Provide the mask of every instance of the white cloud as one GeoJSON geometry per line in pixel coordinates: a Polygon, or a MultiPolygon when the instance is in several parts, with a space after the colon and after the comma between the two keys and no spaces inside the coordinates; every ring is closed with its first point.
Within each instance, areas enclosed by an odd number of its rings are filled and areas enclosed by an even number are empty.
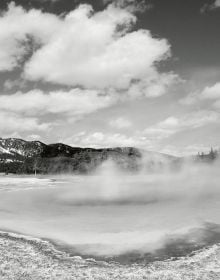
{"type": "Polygon", "coordinates": [[[62,139],[62,141],[66,143],[74,146],[89,147],[99,148],[108,147],[149,147],[149,141],[145,138],[144,137],[137,134],[136,134],[132,136],[128,136],[124,134],[118,133],[106,133],[98,131],[97,132],[89,133],[82,132],[74,135],[71,137],[66,139],[62,139]]]}
{"type": "Polygon", "coordinates": [[[212,123],[218,122],[220,117],[218,113],[213,111],[203,110],[195,112],[191,113],[190,113],[178,119],[172,118],[168,118],[168,119],[163,122],[162,124],[164,128],[171,128],[175,130],[184,130],[190,128],[198,128],[206,125],[212,123]],[[171,119],[172,119],[174,120],[172,121],[171,119]]]}
{"type": "Polygon", "coordinates": [[[220,8],[220,0],[215,0],[213,4],[206,4],[201,8],[201,12],[203,13],[207,11],[214,10],[220,8]]]}
{"type": "Polygon", "coordinates": [[[103,0],[104,4],[106,4],[111,3],[117,7],[123,8],[129,10],[127,11],[136,12],[143,12],[147,9],[151,8],[152,6],[152,4],[147,4],[145,0],[103,0]]]}
{"type": "Polygon", "coordinates": [[[91,16],[89,6],[81,6],[78,10],[74,11],[67,16],[62,23],[63,27],[56,35],[51,42],[39,49],[32,57],[25,67],[25,74],[28,78],[33,80],[42,79],[51,82],[75,86],[80,85],[89,88],[104,88],[113,87],[123,89],[128,88],[132,80],[142,80],[146,76],[155,75],[154,63],[163,59],[168,56],[169,50],[169,46],[166,41],[152,38],[150,31],[142,30],[121,35],[121,31],[117,33],[117,26],[121,25],[125,26],[123,33],[135,19],[133,15],[123,10],[117,9],[110,6],[104,11],[91,16]]]}
{"type": "Polygon", "coordinates": [[[212,86],[207,87],[201,92],[200,97],[202,99],[220,99],[220,82],[218,83],[217,83],[212,86]]]}
{"type": "Polygon", "coordinates": [[[125,133],[111,133],[107,131],[98,131],[90,132],[82,131],[64,139],[59,140],[72,146],[91,147],[97,148],[104,147],[129,146],[141,148],[143,149],[164,152],[181,155],[182,154],[193,154],[199,144],[195,144],[193,148],[187,146],[180,148],[172,146],[164,146],[163,140],[174,135],[179,132],[202,127],[209,124],[213,124],[218,123],[220,119],[220,115],[218,113],[211,111],[199,111],[194,113],[190,113],[182,117],[176,117],[172,116],[147,128],[143,131],[139,130],[134,130],[131,136],[125,133]]]}
{"type": "Polygon", "coordinates": [[[124,118],[121,117],[110,121],[109,125],[110,123],[110,127],[111,125],[114,129],[115,128],[119,129],[128,128],[132,126],[132,123],[128,120],[124,118]]]}
{"type": "Polygon", "coordinates": [[[10,133],[14,133],[14,132],[18,133],[30,131],[46,131],[50,129],[50,124],[46,123],[39,123],[38,119],[36,118],[31,117],[27,117],[10,112],[0,112],[0,133],[5,135],[10,133]]]}
{"type": "Polygon", "coordinates": [[[0,95],[0,133],[9,134],[15,131],[19,133],[25,132],[29,132],[35,136],[36,131],[48,131],[49,128],[52,133],[56,133],[56,128],[66,127],[71,125],[77,120],[85,115],[109,106],[115,103],[118,99],[113,95],[105,95],[93,90],[72,89],[72,90],[66,92],[62,91],[56,91],[47,93],[47,94],[39,90],[33,90],[26,93],[19,92],[9,95],[0,95]]]}
{"type": "Polygon", "coordinates": [[[63,17],[41,12],[34,9],[27,11],[10,3],[9,10],[0,17],[0,71],[11,70],[17,67],[27,53],[31,56],[24,64],[24,77],[31,80],[40,80],[57,84],[73,86],[81,86],[85,88],[109,88],[126,89],[130,88],[133,82],[143,91],[147,88],[151,88],[151,96],[157,96],[161,94],[165,85],[166,84],[176,78],[170,74],[165,74],[161,75],[157,70],[155,64],[170,57],[170,46],[165,39],[154,38],[148,30],[129,31],[136,19],[133,13],[127,10],[114,5],[109,5],[105,10],[95,13],[90,5],[81,5],[63,17]],[[30,55],[28,43],[31,39],[37,46],[30,55]],[[160,81],[158,85],[154,81],[160,81]]]}
{"type": "Polygon", "coordinates": [[[99,131],[91,133],[81,132],[78,134],[76,134],[69,138],[63,140],[64,142],[69,144],[74,145],[94,147],[103,147],[126,146],[130,146],[139,147],[147,149],[152,149],[156,150],[163,139],[167,138],[179,132],[189,129],[195,129],[206,125],[211,123],[215,123],[219,121],[220,117],[218,113],[211,111],[199,111],[197,112],[188,114],[180,118],[172,116],[158,123],[147,128],[143,131],[136,131],[130,136],[125,135],[127,134],[117,133],[101,132],[99,131]]]}
{"type": "Polygon", "coordinates": [[[215,102],[213,104],[214,107],[219,109],[220,107],[220,82],[217,83],[212,86],[208,87],[207,87],[201,92],[200,97],[200,98],[204,100],[204,99],[207,100],[214,100],[215,102]]]}
{"type": "Polygon", "coordinates": [[[214,6],[217,8],[219,8],[220,6],[220,0],[215,0],[214,6]]]}
{"type": "Polygon", "coordinates": [[[117,99],[114,95],[105,95],[95,90],[89,90],[73,89],[69,91],[53,91],[46,94],[40,90],[33,90],[26,93],[18,92],[14,94],[10,95],[0,95],[0,109],[6,111],[13,112],[30,116],[40,116],[48,114],[66,114],[70,116],[76,116],[76,117],[94,112],[99,109],[107,107],[115,103],[117,99]]]}
{"type": "MultiPolygon", "coordinates": [[[[2,125],[1,130],[9,133],[13,131],[26,132],[31,136],[38,135],[38,131],[44,131],[52,127],[52,132],[55,136],[54,124],[60,129],[64,122],[73,121],[85,115],[110,106],[120,101],[142,97],[157,97],[167,92],[169,87],[178,79],[174,73],[159,73],[157,64],[166,59],[170,56],[170,46],[166,39],[154,38],[148,30],[131,31],[137,19],[132,9],[122,9],[121,5],[111,4],[104,10],[95,13],[90,5],[82,5],[65,15],[59,16],[32,9],[28,11],[14,4],[10,4],[8,11],[0,15],[0,71],[10,71],[19,66],[22,70],[22,78],[14,82],[9,79],[5,84],[5,89],[10,90],[14,87],[22,87],[19,81],[29,80],[45,82],[70,86],[75,89],[44,92],[40,90],[34,90],[24,93],[20,91],[10,95],[0,94],[0,121],[2,125]],[[50,124],[44,123],[50,119],[50,124]]],[[[97,132],[90,135],[79,136],[83,145],[124,146],[142,146],[148,143],[146,136],[141,133],[136,133],[131,137],[118,133],[112,134],[97,132]]],[[[131,122],[122,118],[112,121],[111,125],[119,129],[131,127],[131,122]]]]}
{"type": "Polygon", "coordinates": [[[172,72],[164,74],[160,74],[155,71],[153,74],[153,72],[146,78],[142,79],[142,80],[132,84],[129,89],[127,93],[129,97],[133,98],[137,98],[143,96],[147,97],[148,98],[153,98],[158,97],[167,93],[168,89],[179,80],[178,76],[172,72]]]}
{"type": "MultiPolygon", "coordinates": [[[[200,101],[210,100],[219,100],[220,98],[220,82],[216,83],[214,85],[205,87],[202,91],[198,92],[200,91],[190,93],[184,98],[179,101],[181,104],[186,105],[191,105],[196,103],[200,101]]],[[[213,104],[215,105],[218,104],[218,101],[217,102],[213,104]]]]}
{"type": "Polygon", "coordinates": [[[44,14],[38,10],[31,10],[27,12],[22,8],[17,6],[12,2],[9,6],[8,11],[1,14],[0,19],[0,46],[1,44],[0,53],[0,71],[8,71],[12,70],[19,65],[23,58],[28,52],[28,46],[27,42],[31,39],[28,35],[37,40],[39,44],[45,44],[51,37],[55,33],[58,26],[59,20],[55,15],[49,14],[44,14]]]}
{"type": "Polygon", "coordinates": [[[149,127],[144,130],[144,135],[148,137],[153,140],[160,140],[168,137],[178,132],[189,129],[194,129],[213,123],[219,122],[220,118],[220,116],[217,112],[211,111],[197,111],[199,112],[190,113],[184,116],[179,118],[172,116],[157,124],[149,127]]]}

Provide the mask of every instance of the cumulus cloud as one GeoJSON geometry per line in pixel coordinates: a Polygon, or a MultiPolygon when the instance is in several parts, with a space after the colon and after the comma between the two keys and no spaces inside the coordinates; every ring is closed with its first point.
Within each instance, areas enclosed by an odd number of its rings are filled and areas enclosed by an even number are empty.
{"type": "Polygon", "coordinates": [[[191,105],[196,103],[196,102],[208,100],[212,101],[216,101],[214,104],[215,107],[217,103],[218,104],[219,104],[220,96],[220,82],[218,82],[213,85],[205,87],[203,90],[196,92],[189,93],[186,97],[180,100],[180,103],[186,105],[191,105]]]}
{"type": "Polygon", "coordinates": [[[214,5],[215,8],[219,8],[220,6],[220,0],[215,0],[214,5]]]}
{"type": "Polygon", "coordinates": [[[46,131],[50,128],[50,124],[46,123],[39,123],[38,119],[33,117],[27,117],[11,112],[0,112],[0,133],[6,135],[14,132],[19,133],[31,131],[46,131]]]}
{"type": "Polygon", "coordinates": [[[213,107],[214,105],[214,107],[219,109],[220,107],[220,82],[217,83],[212,86],[208,87],[207,87],[201,92],[200,97],[203,101],[204,99],[207,100],[214,100],[213,107]]]}
{"type": "MultiPolygon", "coordinates": [[[[32,80],[39,80],[57,84],[73,86],[81,86],[85,88],[116,88],[120,90],[127,90],[134,84],[138,89],[142,90],[152,86],[153,81],[159,80],[161,84],[166,84],[176,78],[170,74],[160,74],[157,69],[156,64],[161,61],[167,59],[170,55],[170,44],[164,39],[154,38],[149,30],[144,30],[130,31],[137,19],[134,14],[126,9],[122,9],[118,6],[110,3],[105,10],[95,13],[90,5],[81,5],[76,9],[61,17],[55,15],[42,12],[34,9],[27,11],[20,7],[10,4],[8,11],[1,16],[0,21],[0,42],[1,46],[0,55],[0,71],[11,70],[20,65],[24,65],[24,78],[32,80]],[[26,54],[30,55],[28,61],[23,61],[26,54]],[[29,46],[30,40],[35,47],[30,50],[29,46]]],[[[154,84],[152,90],[155,96],[160,95],[161,89],[154,84]]]]}
{"type": "Polygon", "coordinates": [[[141,30],[124,34],[135,19],[133,15],[124,10],[117,9],[110,5],[105,11],[97,13],[91,16],[91,7],[87,6],[81,6],[67,16],[62,23],[63,27],[56,35],[52,41],[41,48],[35,53],[25,67],[25,74],[27,78],[34,80],[43,79],[49,82],[54,82],[73,86],[80,85],[89,88],[107,88],[112,87],[121,89],[125,89],[129,87],[132,80],[142,80],[146,76],[155,76],[156,70],[154,66],[155,62],[165,59],[169,53],[169,46],[166,40],[154,39],[148,30],[141,30]],[[116,31],[119,25],[123,26],[123,30],[116,31]]]}
{"type": "Polygon", "coordinates": [[[90,132],[82,131],[64,139],[59,140],[63,142],[74,146],[89,147],[99,148],[104,147],[118,147],[116,146],[126,147],[130,146],[137,147],[148,150],[152,150],[179,155],[186,155],[195,153],[199,151],[206,151],[205,147],[210,149],[210,146],[201,146],[201,143],[193,143],[195,144],[190,146],[188,145],[179,147],[171,146],[165,146],[163,141],[167,138],[172,136],[179,132],[196,129],[210,124],[215,124],[219,122],[220,118],[220,114],[213,111],[206,111],[200,111],[186,114],[186,115],[181,117],[171,116],[162,121],[150,126],[143,130],[134,130],[132,135],[125,133],[119,132],[98,131],[90,132]]]}
{"type": "Polygon", "coordinates": [[[216,0],[212,3],[214,4],[205,4],[201,9],[201,13],[208,12],[206,11],[214,10],[220,8],[220,0],[216,0]]]}
{"type": "Polygon", "coordinates": [[[161,141],[162,140],[184,130],[191,129],[195,129],[206,125],[212,123],[216,123],[220,121],[220,116],[218,113],[211,111],[197,111],[199,112],[190,113],[182,117],[171,116],[164,120],[154,125],[148,127],[142,131],[136,130],[131,136],[121,133],[111,133],[98,131],[90,133],[87,133],[84,131],[74,135],[66,139],[62,139],[63,142],[73,145],[96,147],[103,147],[126,146],[131,146],[140,147],[148,149],[156,149],[161,141]]]}
{"type": "MultiPolygon", "coordinates": [[[[50,129],[51,133],[56,133],[56,129],[65,125],[70,125],[79,119],[88,114],[109,106],[113,104],[117,101],[117,96],[108,94],[101,93],[95,90],[89,90],[74,89],[67,91],[54,91],[46,93],[40,90],[32,90],[26,93],[18,92],[8,95],[0,95],[0,132],[4,135],[9,135],[15,131],[20,134],[30,132],[30,135],[39,135],[35,133],[38,131],[46,132],[50,129]]],[[[34,139],[35,136],[31,136],[27,139],[34,139]]]]}
{"type": "Polygon", "coordinates": [[[59,20],[54,15],[50,14],[44,14],[38,10],[31,10],[27,12],[22,8],[12,3],[8,7],[8,11],[1,14],[0,19],[0,46],[1,44],[0,53],[0,71],[9,71],[19,66],[23,59],[23,57],[29,52],[28,43],[32,39],[37,40],[38,44],[45,44],[51,37],[54,33],[58,27],[59,20]]]}
{"type": "Polygon", "coordinates": [[[152,8],[152,4],[146,2],[149,2],[145,0],[138,0],[140,1],[134,0],[103,0],[103,3],[106,4],[111,3],[117,7],[124,8],[128,10],[128,11],[135,12],[143,12],[147,9],[152,8]]]}
{"type": "Polygon", "coordinates": [[[117,99],[114,95],[106,95],[95,90],[82,90],[78,88],[67,91],[54,91],[46,93],[40,90],[34,90],[24,93],[20,92],[10,95],[0,95],[0,109],[4,111],[9,112],[31,116],[40,116],[48,114],[65,114],[71,116],[79,116],[91,113],[96,111],[99,109],[107,107],[115,103],[117,99]]]}
{"type": "Polygon", "coordinates": [[[200,98],[205,99],[220,99],[220,82],[217,83],[211,86],[207,87],[201,92],[200,97],[200,98]]]}
{"type": "MultiPolygon", "coordinates": [[[[11,71],[19,67],[22,73],[21,78],[14,81],[9,79],[5,82],[4,86],[7,91],[28,86],[27,80],[64,85],[66,90],[45,91],[35,89],[25,92],[18,91],[10,95],[0,94],[0,104],[2,131],[30,131],[29,135],[38,135],[38,131],[44,131],[53,126],[55,118],[63,124],[64,120],[75,120],[85,115],[113,105],[120,101],[131,100],[141,97],[157,97],[167,92],[169,87],[179,78],[173,73],[161,73],[158,69],[158,64],[170,57],[170,46],[167,40],[153,37],[149,30],[133,30],[137,19],[135,14],[137,10],[126,7],[134,7],[139,2],[129,0],[125,1],[119,1],[108,4],[104,10],[97,12],[93,10],[91,5],[86,4],[80,5],[75,9],[64,15],[58,15],[47,13],[34,9],[27,10],[12,3],[8,5],[8,10],[0,14],[0,71],[11,71]],[[48,118],[52,123],[45,123],[48,118]],[[11,123],[16,119],[14,127],[11,123]]],[[[102,132],[97,132],[92,135],[88,135],[82,139],[82,143],[89,145],[101,142],[105,146],[123,145],[130,146],[147,144],[146,137],[140,133],[130,138],[123,134],[102,134],[102,132]]],[[[131,127],[131,123],[123,118],[119,118],[111,121],[110,125],[119,129],[131,127]]]]}
{"type": "Polygon", "coordinates": [[[136,98],[144,96],[148,98],[153,98],[158,97],[165,94],[171,86],[175,84],[179,79],[177,75],[173,73],[160,74],[157,72],[153,72],[155,73],[150,73],[153,74],[146,77],[140,81],[132,83],[132,84],[128,90],[127,93],[130,98],[136,98]]]}

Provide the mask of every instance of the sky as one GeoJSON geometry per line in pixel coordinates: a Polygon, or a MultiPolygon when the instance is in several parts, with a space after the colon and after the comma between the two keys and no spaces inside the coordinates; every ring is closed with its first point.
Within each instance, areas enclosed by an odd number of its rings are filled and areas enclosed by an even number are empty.
{"type": "Polygon", "coordinates": [[[219,34],[220,18],[220,0],[114,0],[89,0],[85,1],[75,0],[18,0],[13,2],[2,0],[0,6],[0,138],[17,137],[29,140],[37,140],[47,143],[62,142],[71,146],[96,147],[132,146],[144,149],[177,155],[188,155],[220,147],[220,38],[219,34]]]}

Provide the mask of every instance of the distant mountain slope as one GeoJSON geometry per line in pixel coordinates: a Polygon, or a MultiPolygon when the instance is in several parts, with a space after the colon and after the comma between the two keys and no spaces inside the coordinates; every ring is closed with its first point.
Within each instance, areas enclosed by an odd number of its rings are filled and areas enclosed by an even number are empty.
{"type": "Polygon", "coordinates": [[[5,154],[10,154],[16,156],[27,157],[31,157],[41,153],[44,149],[46,145],[38,141],[27,141],[20,139],[14,138],[10,138],[4,139],[0,138],[0,154],[4,153],[5,154]]]}
{"type": "Polygon", "coordinates": [[[64,173],[68,172],[73,173],[82,173],[89,172],[97,168],[102,163],[107,160],[111,160],[117,164],[120,169],[134,171],[139,170],[144,166],[149,169],[161,168],[164,164],[169,164],[175,161],[176,157],[153,152],[148,152],[131,147],[123,147],[99,149],[74,147],[59,143],[47,145],[38,141],[26,141],[21,139],[13,138],[4,139],[0,138],[0,172],[25,173],[34,173],[34,172],[47,174],[48,173],[64,173]]]}

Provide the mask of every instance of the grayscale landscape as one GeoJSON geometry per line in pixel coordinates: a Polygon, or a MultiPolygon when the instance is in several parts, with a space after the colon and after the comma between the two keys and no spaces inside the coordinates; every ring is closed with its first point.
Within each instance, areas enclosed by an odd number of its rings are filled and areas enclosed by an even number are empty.
{"type": "MultiPolygon", "coordinates": [[[[68,169],[47,174],[40,167],[45,158],[34,153],[32,158],[28,157],[29,167],[34,160],[32,174],[26,174],[21,168],[20,173],[1,173],[0,178],[1,199],[0,204],[0,236],[2,261],[1,270],[1,278],[6,280],[9,275],[14,279],[20,275],[26,279],[103,279],[162,279],[176,279],[177,272],[179,279],[217,279],[220,272],[219,259],[220,225],[219,157],[218,152],[211,151],[210,153],[193,157],[181,158],[150,152],[136,151],[137,157],[127,153],[130,148],[124,149],[116,153],[108,152],[107,158],[91,169],[87,163],[86,174],[79,170],[71,171],[69,162],[68,169]]],[[[21,143],[36,146],[33,142],[28,143],[19,139],[2,139],[0,143],[3,150],[1,164],[8,171],[12,163],[20,163],[21,159],[17,162],[18,155],[26,157],[27,149],[6,147],[6,143],[17,145],[21,143]]],[[[57,154],[56,161],[57,165],[63,163],[63,156],[57,154]]]]}
{"type": "Polygon", "coordinates": [[[0,5],[0,280],[130,280],[220,280],[220,83],[219,29],[220,23],[220,0],[22,0],[1,0],[0,5]]]}

